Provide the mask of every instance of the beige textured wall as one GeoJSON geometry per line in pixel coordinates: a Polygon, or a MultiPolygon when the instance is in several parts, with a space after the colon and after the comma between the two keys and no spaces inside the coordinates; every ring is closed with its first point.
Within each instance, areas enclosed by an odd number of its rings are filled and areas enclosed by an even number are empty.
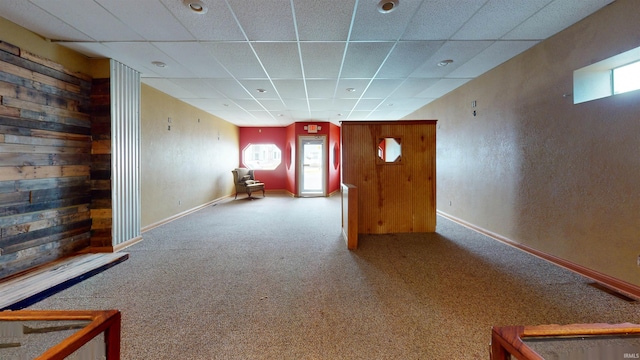
{"type": "Polygon", "coordinates": [[[438,119],[437,142],[437,208],[441,211],[519,243],[631,283],[640,286],[640,268],[636,264],[640,249],[640,91],[574,105],[571,97],[562,97],[566,93],[572,93],[572,71],[640,45],[640,0],[619,0],[597,13],[407,117],[411,119],[438,119]],[[471,103],[477,100],[477,116],[473,117],[471,103]]]}
{"type": "Polygon", "coordinates": [[[141,168],[142,227],[152,225],[211,201],[230,195],[234,190],[231,170],[237,167],[239,162],[239,132],[236,126],[193,107],[148,86],[142,84],[141,101],[141,124],[142,128],[141,151],[141,168]]]}
{"type": "Polygon", "coordinates": [[[0,40],[19,47],[43,58],[51,60],[62,65],[67,69],[74,72],[78,72],[89,75],[95,78],[103,78],[109,76],[109,64],[108,60],[91,59],[74,51],[57,44],[34,33],[18,25],[0,17],[0,40]]]}

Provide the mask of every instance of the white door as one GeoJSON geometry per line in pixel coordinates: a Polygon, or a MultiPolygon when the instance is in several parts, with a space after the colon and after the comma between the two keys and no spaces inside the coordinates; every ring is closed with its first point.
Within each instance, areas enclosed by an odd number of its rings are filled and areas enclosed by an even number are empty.
{"type": "Polygon", "coordinates": [[[299,173],[298,192],[300,197],[321,196],[326,196],[326,181],[327,161],[325,152],[326,144],[326,136],[299,136],[299,143],[300,154],[299,161],[299,173]]]}

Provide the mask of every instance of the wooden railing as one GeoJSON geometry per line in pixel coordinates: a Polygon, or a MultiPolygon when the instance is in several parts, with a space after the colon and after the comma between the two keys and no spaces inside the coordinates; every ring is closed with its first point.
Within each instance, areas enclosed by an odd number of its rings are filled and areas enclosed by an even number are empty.
{"type": "Polygon", "coordinates": [[[491,360],[506,360],[514,358],[521,360],[543,360],[547,358],[576,359],[596,358],[601,359],[631,359],[640,357],[640,325],[628,323],[622,324],[583,324],[561,325],[515,326],[493,327],[491,339],[491,360]],[[585,356],[586,354],[593,355],[599,354],[601,356],[591,357],[585,356]]]}
{"type": "Polygon", "coordinates": [[[355,185],[347,184],[341,184],[342,206],[342,235],[346,242],[348,249],[352,250],[357,248],[358,242],[358,190],[355,185]]]}
{"type": "Polygon", "coordinates": [[[62,360],[73,354],[79,358],[105,358],[109,360],[120,360],[121,322],[121,313],[117,310],[91,311],[80,310],[60,311],[37,310],[0,311],[0,327],[3,335],[0,342],[0,359],[7,359],[25,358],[41,360],[62,360]],[[71,335],[58,342],[56,334],[60,332],[65,333],[70,331],[71,335]],[[44,349],[39,349],[44,345],[52,342],[51,346],[44,349]]]}

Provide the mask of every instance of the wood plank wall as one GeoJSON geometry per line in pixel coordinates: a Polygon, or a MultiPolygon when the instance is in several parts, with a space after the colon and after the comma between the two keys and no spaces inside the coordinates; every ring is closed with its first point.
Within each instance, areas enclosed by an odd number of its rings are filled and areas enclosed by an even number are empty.
{"type": "Polygon", "coordinates": [[[90,77],[66,71],[62,66],[29,53],[8,43],[0,42],[0,278],[62,257],[87,247],[90,243],[91,216],[90,212],[91,196],[91,146],[90,93],[92,82],[90,77]]]}
{"type": "Polygon", "coordinates": [[[110,79],[94,79],[91,94],[91,105],[92,123],[91,132],[93,140],[92,144],[91,195],[91,216],[93,220],[92,228],[91,245],[93,249],[110,249],[112,245],[112,188],[111,121],[111,116],[110,79]]]}
{"type": "Polygon", "coordinates": [[[359,210],[358,223],[359,233],[366,234],[400,233],[405,232],[434,232],[436,223],[435,149],[436,143],[436,120],[424,120],[422,121],[405,121],[343,122],[341,131],[342,143],[342,183],[355,185],[358,190],[358,206],[359,210]],[[378,145],[382,138],[392,137],[401,139],[401,160],[396,163],[385,163],[378,158],[378,145]]]}

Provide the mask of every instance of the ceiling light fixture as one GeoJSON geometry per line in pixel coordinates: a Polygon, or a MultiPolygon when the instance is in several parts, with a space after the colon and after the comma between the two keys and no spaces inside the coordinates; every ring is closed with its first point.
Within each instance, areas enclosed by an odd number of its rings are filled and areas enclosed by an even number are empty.
{"type": "Polygon", "coordinates": [[[183,0],[184,4],[193,12],[199,14],[205,14],[208,10],[207,6],[202,2],[198,0],[183,0]]]}
{"type": "Polygon", "coordinates": [[[167,66],[166,63],[165,63],[161,61],[152,61],[152,64],[156,66],[157,67],[163,68],[167,66]]]}
{"type": "Polygon", "coordinates": [[[354,88],[346,88],[346,91],[350,92],[354,92],[357,90],[354,88]]]}
{"type": "Polygon", "coordinates": [[[380,13],[389,13],[396,9],[399,3],[399,0],[381,0],[378,4],[377,6],[380,13]]]}
{"type": "Polygon", "coordinates": [[[449,59],[445,60],[440,61],[437,65],[440,67],[444,67],[447,66],[452,63],[453,63],[453,60],[449,59]]]}
{"type": "Polygon", "coordinates": [[[267,91],[267,90],[260,88],[258,88],[257,91],[259,93],[266,93],[267,91]]]}

